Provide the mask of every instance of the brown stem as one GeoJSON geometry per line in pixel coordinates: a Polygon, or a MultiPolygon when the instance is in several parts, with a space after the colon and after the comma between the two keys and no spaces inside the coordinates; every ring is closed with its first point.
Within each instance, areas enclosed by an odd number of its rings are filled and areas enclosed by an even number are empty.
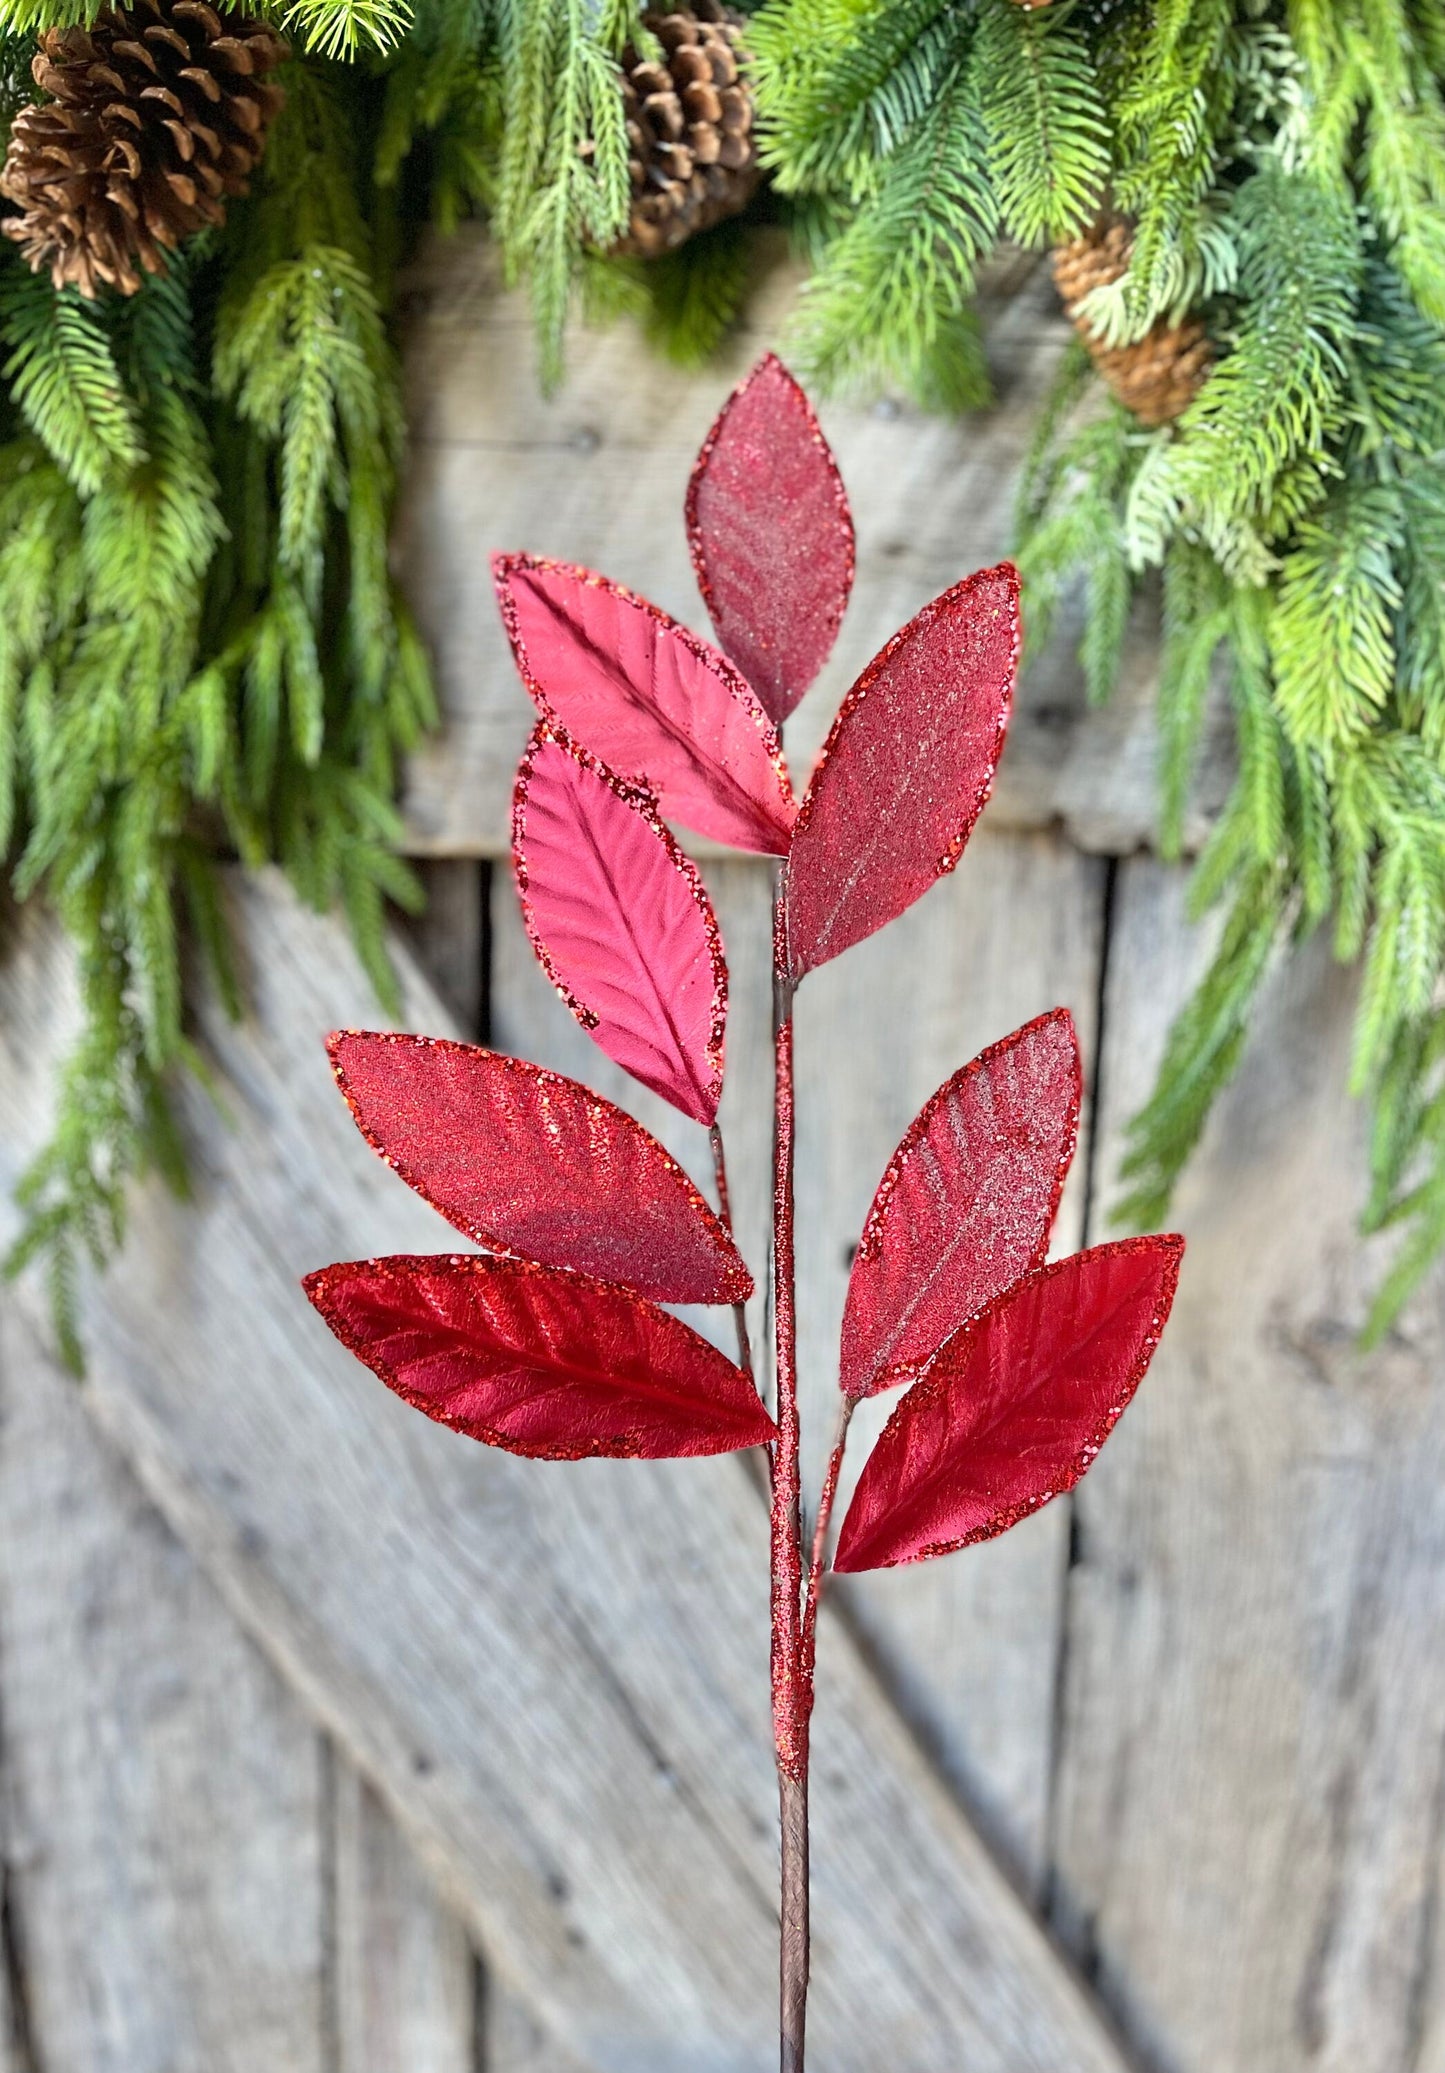
{"type": "Polygon", "coordinates": [[[781,2073],[804,2073],[804,2048],[809,1965],[809,1865],[808,1784],[806,1772],[798,1779],[779,1773],[782,1850],[781,1939],[781,2073]]]}
{"type": "Polygon", "coordinates": [[[803,1639],[800,1435],[797,1400],[794,1252],[794,1122],[792,980],[786,938],[786,867],[779,874],[774,913],[774,989],[775,1087],[773,1260],[778,1438],[775,1445],[771,1518],[772,1708],[780,1787],[781,1853],[780,2028],[782,2073],[803,2073],[809,1946],[807,1815],[808,1740],[811,1692],[803,1639]]]}
{"type": "MultiPolygon", "coordinates": [[[[709,1139],[712,1152],[721,1221],[731,1236],[733,1231],[724,1147],[720,1129],[715,1120],[709,1128],[709,1139]]],[[[739,1301],[732,1306],[736,1330],[740,1366],[750,1377],[753,1373],[752,1356],[745,1304],[739,1301]]]]}

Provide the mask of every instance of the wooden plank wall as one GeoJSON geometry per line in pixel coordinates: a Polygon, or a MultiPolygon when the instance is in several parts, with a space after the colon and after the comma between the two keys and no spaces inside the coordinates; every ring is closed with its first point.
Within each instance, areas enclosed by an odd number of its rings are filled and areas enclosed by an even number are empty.
{"type": "MultiPolygon", "coordinates": [[[[149,1190],[125,1255],[89,1309],[92,1369],[82,1398],[252,1636],[384,1796],[490,1957],[583,2063],[608,2073],[691,2064],[715,2073],[761,2073],[771,2055],[776,1803],[766,1722],[766,1519],[755,1481],[740,1462],[582,1464],[559,1473],[473,1446],[418,1418],[355,1368],[297,1296],[297,1264],[388,1248],[429,1250],[448,1237],[363,1145],[330,1083],[318,1034],[365,1011],[366,985],[342,934],[265,881],[233,887],[234,920],[251,977],[255,1019],[236,1028],[202,995],[196,1033],[227,1090],[232,1127],[221,1132],[198,1095],[187,1112],[203,1150],[203,1192],[191,1207],[149,1190]]],[[[818,1802],[817,2051],[839,2073],[966,2063],[981,2073],[1122,2073],[1118,2050],[1069,1971],[922,1760],[846,1631],[831,1620],[823,1648],[828,1790],[818,1802]]],[[[27,917],[24,947],[10,959],[0,1027],[0,1184],[36,1129],[50,1030],[63,1023],[74,980],[54,938],[27,917]]],[[[413,973],[409,1013],[418,1026],[446,1030],[446,1010],[413,973]]]]}
{"type": "Polygon", "coordinates": [[[33,1322],[13,1306],[0,1317],[0,1685],[4,1700],[0,2040],[2,2073],[568,2073],[569,2065],[504,1985],[481,1971],[466,1933],[423,1875],[388,1812],[234,1620],[197,1561],[87,1415],[73,1380],[55,1367],[33,1322]]]}
{"type": "MultiPolygon", "coordinates": [[[[771,1850],[755,1494],[734,1464],[608,1465],[555,1479],[422,1426],[340,1358],[296,1302],[294,1274],[321,1257],[450,1242],[349,1133],[313,1044],[324,1025],[368,1016],[343,935],[268,886],[234,889],[256,1017],[234,1031],[204,1002],[197,1031],[226,1085],[231,1127],[190,1104],[202,1186],[192,1210],[147,1196],[121,1270],[89,1300],[92,1378],[79,1392],[49,1362],[30,1289],[0,1317],[0,2073],[648,2073],[763,2073],[769,1992],[771,1850]]],[[[831,2073],[1045,2073],[1445,2073],[1445,1385],[1439,1281],[1368,1360],[1352,1342],[1377,1265],[1353,1237],[1360,1129],[1342,1095],[1351,987],[1320,950],[1276,977],[1250,1054],[1180,1195],[1190,1252],[1176,1322],[1148,1385],[1079,1495],[968,1557],[840,1588],[823,1641],[818,1739],[819,2063],[831,2073]]],[[[820,1449],[849,1249],[886,1156],[920,1101],[977,1046],[1060,999],[1074,1008],[1091,1068],[1090,1106],[1059,1232],[1063,1249],[1102,1236],[1124,1128],[1207,944],[1183,922],[1180,877],[1145,854],[1152,812],[1147,630],[1116,709],[1090,717],[1062,653],[1031,677],[997,801],[958,874],[891,930],[808,980],[799,1004],[803,1408],[820,1449]]],[[[508,544],[594,560],[697,623],[678,515],[689,460],[723,385],[645,367],[625,337],[586,342],[557,401],[535,399],[520,306],[497,295],[482,253],[459,248],[416,269],[410,365],[417,436],[402,561],[439,661],[451,725],[410,777],[408,821],[433,897],[411,940],[437,991],[410,977],[413,1026],[460,1027],[573,1072],[627,1103],[701,1174],[698,1134],[615,1073],[540,981],[504,868],[505,795],[528,720],[493,622],[483,557],[508,544]]],[[[882,410],[826,411],[860,515],[859,587],[840,659],[792,732],[801,767],[848,673],[927,596],[1006,546],[1011,471],[1060,338],[1045,288],[1015,275],[990,305],[1000,408],[957,429],[882,410]]],[[[762,1263],[766,1204],[766,883],[755,863],[705,859],[734,971],[726,1124],[746,1252],[762,1263]]],[[[0,976],[0,1186],[33,1138],[74,997],[54,938],[27,921],[0,976]]],[[[738,363],[771,335],[788,288],[777,278],[738,363]]],[[[1211,758],[1195,833],[1227,776],[1211,758]]]]}

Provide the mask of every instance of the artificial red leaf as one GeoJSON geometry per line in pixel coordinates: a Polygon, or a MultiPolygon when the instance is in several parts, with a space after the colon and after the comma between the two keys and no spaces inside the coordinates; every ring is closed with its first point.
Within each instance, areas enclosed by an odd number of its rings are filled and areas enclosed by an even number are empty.
{"type": "Polygon", "coordinates": [[[799,977],[883,926],[954,868],[988,795],[1005,736],[1020,643],[1017,571],[1004,564],[965,579],[924,608],[869,664],[841,706],[800,808],[788,861],[787,918],[792,969],[799,977]]]}
{"type": "Polygon", "coordinates": [[[854,530],[842,479],[807,397],[776,355],[768,353],[729,398],[703,445],[689,485],[685,510],[696,578],[723,648],[745,675],[773,720],[781,724],[811,684],[830,652],[845,610],[854,574],[854,530]]]}
{"type": "Polygon", "coordinates": [[[731,846],[774,854],[786,854],[796,809],[775,729],[749,686],[726,659],[647,601],[594,573],[574,565],[515,554],[492,557],[500,608],[523,682],[545,716],[557,718],[574,738],[625,778],[644,781],[656,791],[666,816],[731,846]]]}
{"type": "Polygon", "coordinates": [[[486,1248],[628,1284],[657,1302],[742,1302],[752,1291],[751,1277],[726,1230],[676,1161],[631,1116],[577,1082],[524,1060],[444,1039],[346,1030],[327,1040],[336,1080],[365,1138],[396,1172],[455,1226],[486,1248]]]}
{"type": "Polygon", "coordinates": [[[982,1053],[944,1084],[919,1113],[889,1162],[869,1211],[851,1273],[842,1329],[840,1385],[846,1395],[859,1399],[919,1373],[945,1339],[1043,1258],[1076,1138],[1082,1084],[1073,1020],[1062,1008],[1038,1018],[982,1053]]]}
{"type": "Polygon", "coordinates": [[[749,1378],[690,1328],[629,1290],[529,1262],[474,1256],[402,1256],[334,1265],[305,1277],[303,1289],[338,1339],[404,1399],[436,1420],[488,1444],[534,1458],[575,1459],[591,1456],[666,1458],[727,1452],[767,1442],[776,1431],[749,1378]]]}
{"type": "Polygon", "coordinates": [[[1001,1533],[1081,1479],[1134,1393],[1158,1343],[1172,1303],[1183,1249],[1183,1239],[1167,1234],[1100,1246],[1030,1273],[949,1341],[894,1411],[864,1469],[841,1533],[834,1568],[859,1572],[928,1558],[1001,1533]]]}
{"type": "Polygon", "coordinates": [[[541,964],[576,1017],[610,1057],[686,1114],[708,1126],[715,1118],[722,1085],[727,973],[715,914],[696,867],[685,857],[659,817],[652,793],[621,781],[542,724],[535,732],[520,764],[514,798],[512,846],[525,923],[541,964]]]}

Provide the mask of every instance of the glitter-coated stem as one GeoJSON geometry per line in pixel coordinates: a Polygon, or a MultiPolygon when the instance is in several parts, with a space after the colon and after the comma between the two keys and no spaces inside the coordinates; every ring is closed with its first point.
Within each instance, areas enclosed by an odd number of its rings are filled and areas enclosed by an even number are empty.
{"type": "MultiPolygon", "coordinates": [[[[730,1236],[734,1236],[723,1139],[718,1124],[714,1121],[709,1130],[709,1138],[712,1154],[720,1217],[730,1236]]],[[[749,1376],[754,1374],[745,1303],[739,1302],[732,1305],[737,1337],[739,1365],[749,1376]]]]}
{"type": "Polygon", "coordinates": [[[803,1615],[802,1640],[802,1657],[806,1682],[811,1696],[816,1650],[816,1625],[823,1584],[829,1526],[839,1483],[855,1400],[841,1395],[830,1455],[824,1478],[813,1536],[803,1615]]]}
{"type": "Polygon", "coordinates": [[[794,1121],[792,983],[786,939],[786,867],[779,874],[774,916],[774,989],[775,1085],[773,1262],[778,1440],[775,1445],[771,1526],[772,1704],[780,1791],[781,1851],[780,2031],[782,2073],[803,2073],[805,2022],[809,1964],[808,1828],[807,1791],[810,1686],[805,1661],[802,1622],[803,1575],[801,1533],[800,1440],[797,1396],[794,1262],[794,1121]]]}

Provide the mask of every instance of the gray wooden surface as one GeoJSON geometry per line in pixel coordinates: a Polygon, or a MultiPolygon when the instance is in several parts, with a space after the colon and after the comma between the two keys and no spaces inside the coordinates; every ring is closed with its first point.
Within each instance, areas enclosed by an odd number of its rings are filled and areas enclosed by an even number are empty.
{"type": "MultiPolygon", "coordinates": [[[[86,1298],[92,1370],[78,1390],[50,1362],[37,1290],[5,1295],[0,1333],[0,2073],[760,2073],[769,2063],[773,1891],[760,1498],[738,1462],[547,1467],[496,1456],[416,1419],[340,1353],[298,1297],[296,1276],[324,1259],[455,1243],[359,1141],[329,1083],[318,1039],[336,1021],[377,1021],[343,934],[268,882],[230,888],[250,981],[251,1016],[234,1029],[202,998],[196,1034],[215,1064],[228,1119],[191,1097],[196,1203],[144,1193],[120,1267],[86,1298]]],[[[1377,1266],[1350,1232],[1362,1151],[1343,1085],[1351,981],[1313,953],[1273,983],[1256,1040],[1180,1197],[1190,1248],[1175,1324],[1145,1389],[1082,1490],[989,1548],[837,1589],[822,1639],[817,1795],[818,2073],[1445,2073],[1441,1832],[1445,1803],[1445,1425],[1439,1281],[1370,1359],[1351,1340],[1377,1266]]],[[[995,805],[957,875],[887,933],[809,978],[800,995],[799,1253],[804,1405],[817,1475],[849,1249],[891,1147],[926,1094],[979,1045],[1060,1000],[1078,1017],[1092,1093],[1059,1246],[1103,1237],[1123,1129],[1206,943],[1183,922],[1180,877],[1146,855],[1153,791],[1145,629],[1119,707],[1089,716],[1061,653],[1033,673],[995,805]]],[[[468,247],[416,269],[410,373],[416,434],[402,561],[441,666],[450,727],[410,776],[408,822],[433,895],[407,964],[410,1026],[461,1029],[568,1069],[627,1103],[705,1180],[701,1135],[611,1069],[544,985],[525,947],[502,850],[510,769],[528,720],[495,629],[484,559],[505,544],[592,560],[700,624],[677,515],[690,457],[725,384],[649,368],[623,336],[585,342],[556,401],[536,399],[522,313],[468,247]]],[[[1042,283],[1014,278],[989,313],[999,409],[956,429],[878,410],[826,410],[860,518],[860,579],[840,662],[789,735],[801,769],[846,676],[928,594],[1005,547],[1013,464],[1060,335],[1042,283]]],[[[755,862],[706,859],[734,976],[724,1116],[745,1251],[764,1261],[767,1139],[765,872],[755,862]]],[[[0,1192],[43,1127],[50,1071],[74,1024],[73,975],[54,932],[27,916],[0,967],[0,1192]]],[[[736,357],[743,365],[782,310],[780,275],[736,357]]],[[[1195,834],[1226,775],[1211,758],[1195,834]]]]}
{"type": "MultiPolygon", "coordinates": [[[[400,1815],[488,1953],[581,2059],[610,2073],[678,2064],[749,2073],[770,2057],[774,1792],[766,1730],[766,1519],[755,1483],[739,1462],[582,1464],[560,1473],[470,1445],[417,1417],[359,1371],[295,1295],[298,1263],[448,1242],[427,1212],[367,1150],[336,1097],[316,1034],[365,1010],[365,985],[334,924],[304,915],[269,881],[236,891],[234,913],[252,975],[255,1021],[237,1029],[203,1002],[199,1033],[230,1090],[236,1128],[206,1137],[204,1194],[189,1208],[149,1195],[132,1243],[92,1310],[89,1403],[243,1620],[400,1815]]],[[[1069,2064],[1117,2073],[1118,2055],[1071,1978],[915,1749],[844,1631],[824,1636],[820,1766],[816,2036],[820,2057],[842,2070],[964,2061],[985,2073],[1069,2064]]],[[[64,1001],[64,962],[38,932],[9,963],[0,1141],[19,1148],[34,1106],[34,1032],[64,1001]]],[[[423,1027],[446,1027],[440,1003],[418,980],[411,1005],[423,1027]]]]}

